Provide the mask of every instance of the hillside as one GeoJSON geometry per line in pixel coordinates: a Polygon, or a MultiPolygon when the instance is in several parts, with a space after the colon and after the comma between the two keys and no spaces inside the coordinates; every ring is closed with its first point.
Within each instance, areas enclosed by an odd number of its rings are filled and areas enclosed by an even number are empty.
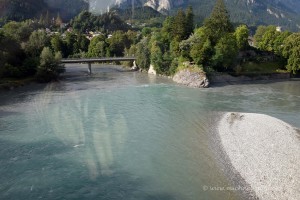
{"type": "MultiPolygon", "coordinates": [[[[267,25],[271,24],[281,26],[286,29],[294,30],[295,31],[299,31],[300,27],[300,0],[227,0],[225,2],[230,13],[232,21],[238,23],[245,23],[249,25],[267,25]]],[[[184,8],[190,5],[192,6],[196,17],[196,21],[201,21],[209,15],[216,1],[204,0],[135,0],[135,6],[144,5],[152,8],[162,13],[167,14],[173,14],[176,10],[180,8],[184,8]]],[[[117,5],[123,8],[130,6],[132,6],[131,0],[117,0],[117,5]]]]}
{"type": "Polygon", "coordinates": [[[39,18],[41,14],[45,14],[48,10],[50,17],[55,17],[59,13],[64,21],[68,21],[69,20],[85,9],[88,9],[88,3],[83,0],[0,0],[0,18],[5,19],[2,21],[6,21],[13,20],[18,21],[35,18],[39,18]]]}

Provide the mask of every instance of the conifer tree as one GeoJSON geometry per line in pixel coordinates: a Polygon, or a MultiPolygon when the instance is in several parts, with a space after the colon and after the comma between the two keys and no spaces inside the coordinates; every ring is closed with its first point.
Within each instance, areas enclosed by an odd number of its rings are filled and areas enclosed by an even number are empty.
{"type": "Polygon", "coordinates": [[[186,12],[186,35],[188,38],[193,31],[194,27],[194,17],[193,10],[191,6],[189,6],[186,12]]]}
{"type": "Polygon", "coordinates": [[[55,25],[59,27],[60,27],[62,23],[63,23],[59,13],[58,12],[57,17],[55,21],[55,25]]]}
{"type": "Polygon", "coordinates": [[[42,13],[40,16],[39,22],[38,23],[42,25],[46,24],[45,23],[44,17],[42,13]]]}
{"type": "Polygon", "coordinates": [[[233,26],[230,21],[230,17],[223,0],[217,0],[216,4],[215,5],[209,18],[204,22],[204,26],[208,29],[209,36],[213,44],[216,44],[217,42],[224,34],[229,33],[234,31],[233,26]]]}
{"type": "Polygon", "coordinates": [[[47,11],[44,21],[44,23],[47,29],[48,28],[50,27],[50,22],[49,11],[47,11]]]}
{"type": "Polygon", "coordinates": [[[186,16],[184,11],[180,9],[177,13],[177,14],[174,18],[173,24],[172,27],[172,35],[176,40],[180,41],[187,38],[189,36],[186,36],[186,16]]]}

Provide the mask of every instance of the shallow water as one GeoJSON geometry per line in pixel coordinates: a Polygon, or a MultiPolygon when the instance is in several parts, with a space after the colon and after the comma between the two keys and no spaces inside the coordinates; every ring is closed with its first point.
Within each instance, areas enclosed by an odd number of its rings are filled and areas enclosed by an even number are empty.
{"type": "Polygon", "coordinates": [[[212,187],[228,187],[233,186],[224,173],[217,160],[212,142],[213,130],[213,119],[223,112],[232,111],[265,113],[281,119],[300,128],[300,82],[293,81],[273,83],[220,86],[207,89],[192,89],[176,85],[170,80],[139,73],[127,72],[120,72],[118,68],[107,66],[93,67],[94,74],[92,78],[81,74],[87,69],[80,66],[67,66],[66,79],[60,83],[25,87],[9,92],[1,93],[0,112],[0,199],[160,199],[185,199],[189,200],[208,199],[239,199],[238,193],[230,190],[214,191],[212,187]]]}

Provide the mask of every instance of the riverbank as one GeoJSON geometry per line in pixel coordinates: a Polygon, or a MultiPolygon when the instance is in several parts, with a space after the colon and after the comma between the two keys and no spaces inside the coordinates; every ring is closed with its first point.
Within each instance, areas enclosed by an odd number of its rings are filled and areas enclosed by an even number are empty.
{"type": "MultiPolygon", "coordinates": [[[[297,199],[300,194],[300,174],[299,170],[300,160],[300,132],[288,124],[278,119],[266,115],[245,113],[227,113],[220,119],[217,130],[220,137],[220,141],[233,167],[245,181],[253,191],[259,199],[297,199]]],[[[247,191],[249,188],[245,188],[247,191]]]]}
{"type": "Polygon", "coordinates": [[[35,82],[35,78],[33,77],[27,77],[29,78],[15,79],[5,79],[0,81],[0,90],[12,90],[16,88],[31,84],[31,83],[35,82]]]}
{"type": "Polygon", "coordinates": [[[247,76],[245,75],[233,76],[229,74],[225,73],[226,74],[211,74],[208,76],[211,84],[237,84],[253,82],[258,81],[286,81],[290,79],[290,73],[279,73],[259,74],[248,74],[247,76]]]}

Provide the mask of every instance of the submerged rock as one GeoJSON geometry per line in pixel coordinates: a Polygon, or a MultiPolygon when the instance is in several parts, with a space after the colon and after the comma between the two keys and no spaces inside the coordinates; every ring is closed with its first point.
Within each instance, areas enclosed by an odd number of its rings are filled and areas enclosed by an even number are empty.
{"type": "Polygon", "coordinates": [[[209,81],[207,77],[205,72],[200,69],[195,70],[194,68],[188,68],[181,70],[176,73],[173,78],[173,81],[177,82],[177,83],[185,85],[190,87],[203,88],[207,88],[209,85],[209,81]]]}

